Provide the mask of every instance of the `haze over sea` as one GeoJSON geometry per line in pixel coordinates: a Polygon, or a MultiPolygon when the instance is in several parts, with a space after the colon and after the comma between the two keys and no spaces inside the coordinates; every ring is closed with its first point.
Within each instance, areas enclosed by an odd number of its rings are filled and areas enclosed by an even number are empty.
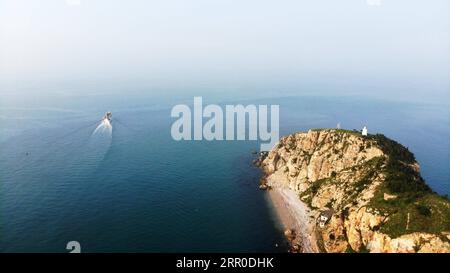
{"type": "MultiPolygon", "coordinates": [[[[56,96],[45,106],[40,102],[28,102],[22,107],[0,106],[1,123],[0,162],[1,195],[0,247],[2,251],[46,251],[65,252],[66,242],[74,240],[79,241],[84,252],[147,251],[221,251],[283,251],[285,247],[282,231],[262,191],[257,190],[259,171],[252,166],[252,151],[259,148],[257,141],[173,141],[170,135],[172,102],[147,97],[143,95],[131,95],[125,100],[109,95],[72,96],[56,96]],[[91,135],[106,110],[112,111],[114,116],[112,137],[105,135],[91,135]]],[[[450,194],[450,172],[448,168],[450,149],[450,118],[448,105],[433,103],[410,103],[351,96],[318,96],[234,98],[216,96],[204,97],[205,103],[280,104],[280,135],[316,127],[335,127],[339,121],[344,128],[359,129],[366,124],[372,133],[381,132],[410,148],[415,154],[422,167],[422,174],[434,190],[441,194],[450,194]]],[[[192,98],[184,97],[173,101],[192,104],[192,98]]]]}

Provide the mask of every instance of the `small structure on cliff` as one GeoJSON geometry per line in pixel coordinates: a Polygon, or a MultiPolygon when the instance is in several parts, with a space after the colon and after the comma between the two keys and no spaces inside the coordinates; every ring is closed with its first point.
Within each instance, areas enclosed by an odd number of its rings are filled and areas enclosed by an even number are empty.
{"type": "Polygon", "coordinates": [[[327,223],[328,223],[332,216],[334,212],[332,209],[322,210],[317,220],[318,223],[320,228],[324,228],[327,223]]]}
{"type": "Polygon", "coordinates": [[[368,134],[368,130],[366,126],[364,126],[362,130],[362,134],[363,136],[367,136],[368,134]]]}

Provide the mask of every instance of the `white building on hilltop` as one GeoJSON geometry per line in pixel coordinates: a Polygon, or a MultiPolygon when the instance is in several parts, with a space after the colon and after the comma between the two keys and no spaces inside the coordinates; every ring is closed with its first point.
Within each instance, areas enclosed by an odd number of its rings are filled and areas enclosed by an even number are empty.
{"type": "Polygon", "coordinates": [[[366,126],[364,126],[362,130],[362,134],[363,136],[367,136],[368,134],[368,130],[366,126]]]}

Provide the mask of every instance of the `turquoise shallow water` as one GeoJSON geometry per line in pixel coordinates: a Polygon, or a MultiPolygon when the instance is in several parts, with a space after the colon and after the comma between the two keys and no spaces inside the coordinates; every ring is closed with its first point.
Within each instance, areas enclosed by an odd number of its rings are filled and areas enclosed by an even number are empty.
{"type": "MultiPolygon", "coordinates": [[[[235,141],[209,142],[205,141],[177,142],[170,137],[170,127],[173,121],[170,117],[170,103],[147,103],[145,98],[131,102],[100,99],[101,103],[94,104],[92,98],[78,98],[60,105],[58,109],[38,107],[14,108],[5,106],[1,107],[0,164],[1,205],[0,216],[0,251],[65,252],[66,242],[74,240],[79,241],[84,252],[196,252],[203,251],[226,252],[261,252],[283,251],[284,247],[281,231],[266,199],[265,193],[257,189],[259,171],[251,165],[252,157],[251,151],[259,148],[257,141],[235,141]],[[112,137],[105,134],[92,136],[96,121],[108,109],[115,114],[112,137]]],[[[423,176],[434,190],[441,194],[450,194],[450,117],[448,107],[436,104],[409,104],[359,98],[335,97],[293,97],[235,101],[231,100],[211,101],[217,103],[280,104],[280,134],[320,127],[334,127],[339,121],[344,128],[361,128],[365,123],[371,132],[381,132],[409,147],[415,154],[422,168],[423,176]]]]}

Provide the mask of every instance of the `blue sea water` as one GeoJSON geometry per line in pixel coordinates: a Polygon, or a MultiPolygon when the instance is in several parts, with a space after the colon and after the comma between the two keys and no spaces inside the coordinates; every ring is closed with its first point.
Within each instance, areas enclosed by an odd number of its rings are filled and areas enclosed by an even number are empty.
{"type": "MultiPolygon", "coordinates": [[[[264,192],[258,190],[259,170],[252,166],[252,151],[260,148],[257,141],[174,141],[169,134],[173,120],[170,116],[171,107],[177,103],[193,103],[188,98],[159,101],[151,100],[145,97],[125,100],[98,95],[53,101],[51,105],[43,105],[39,102],[23,107],[1,104],[0,110],[0,250],[4,252],[68,252],[65,248],[68,241],[79,241],[83,252],[262,252],[285,251],[285,246],[282,231],[264,192]],[[108,110],[114,113],[113,134],[92,134],[101,116],[108,110]]],[[[421,166],[423,177],[438,194],[450,194],[450,108],[446,104],[412,103],[378,100],[359,97],[299,96],[249,100],[204,98],[206,103],[280,104],[280,129],[282,135],[311,128],[334,127],[339,122],[343,128],[358,129],[367,124],[370,133],[380,132],[400,142],[414,152],[421,166]]]]}

